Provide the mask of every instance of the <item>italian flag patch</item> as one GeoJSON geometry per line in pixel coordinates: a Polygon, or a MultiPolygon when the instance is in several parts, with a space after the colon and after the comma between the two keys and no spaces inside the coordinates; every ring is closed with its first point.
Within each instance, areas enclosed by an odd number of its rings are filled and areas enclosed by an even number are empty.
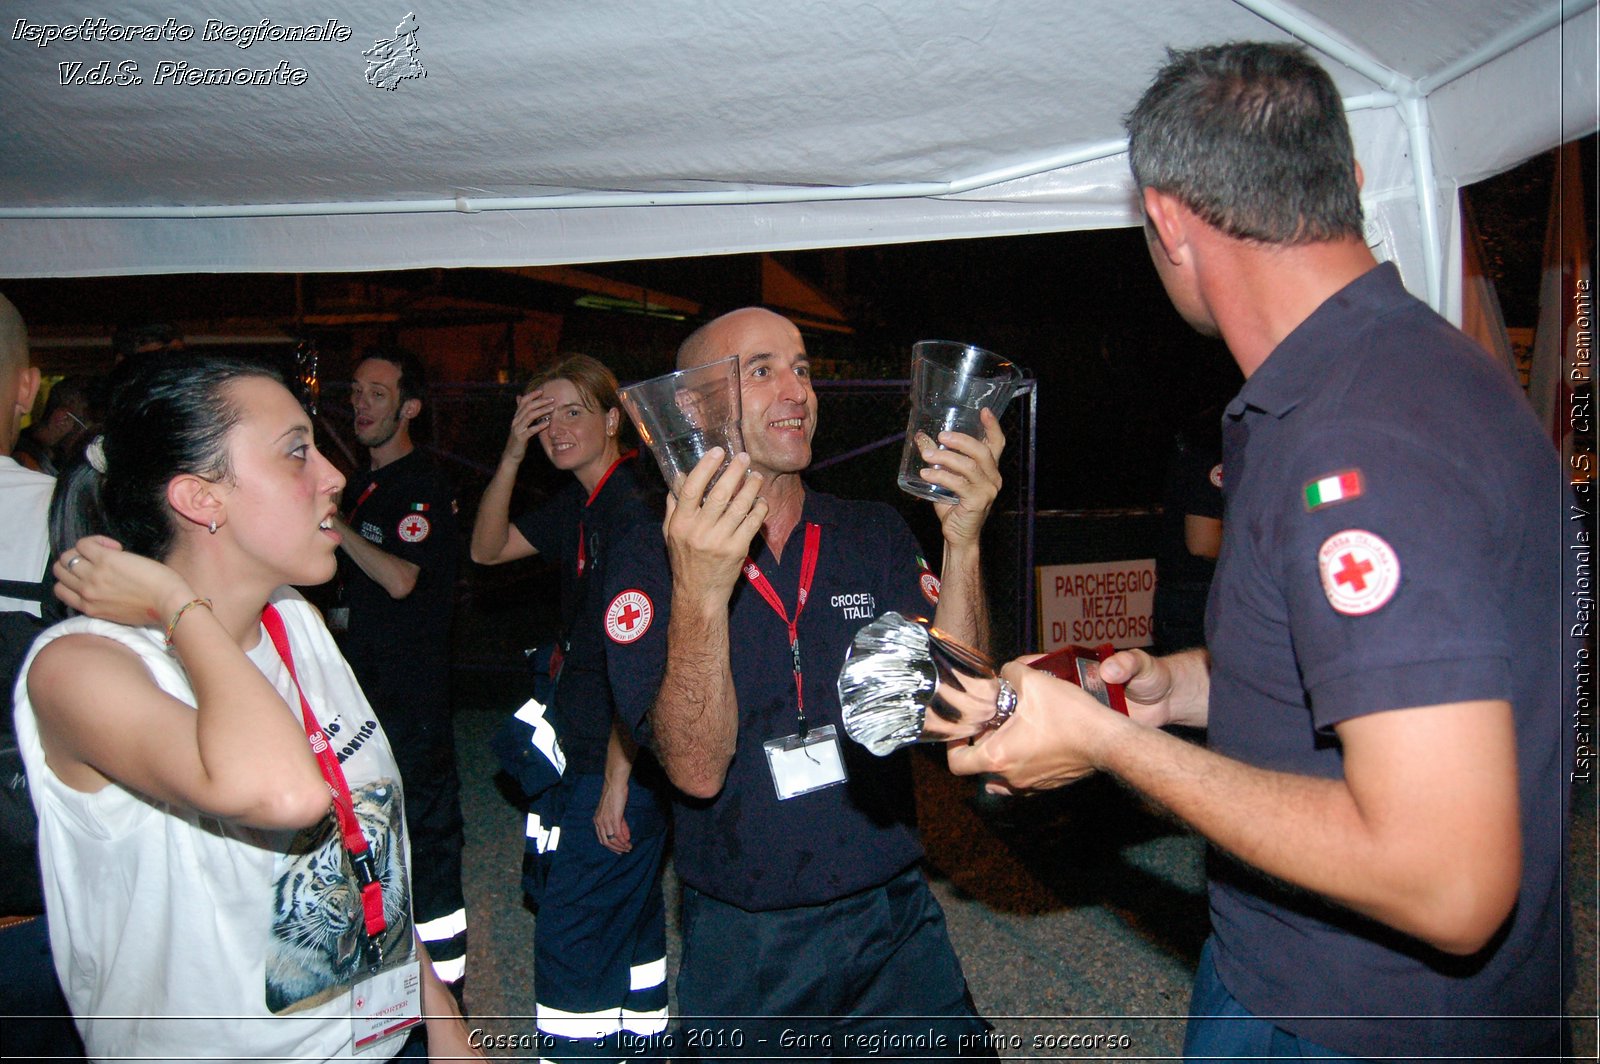
{"type": "Polygon", "coordinates": [[[1312,511],[1330,504],[1349,500],[1361,496],[1363,489],[1363,480],[1359,470],[1346,470],[1308,483],[1304,489],[1304,499],[1307,510],[1312,511]]]}

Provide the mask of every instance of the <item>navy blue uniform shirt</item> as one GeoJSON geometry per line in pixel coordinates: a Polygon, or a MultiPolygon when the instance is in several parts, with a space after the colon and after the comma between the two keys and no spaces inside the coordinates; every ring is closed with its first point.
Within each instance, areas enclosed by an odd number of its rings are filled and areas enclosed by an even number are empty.
{"type": "Polygon", "coordinates": [[[619,463],[591,499],[575,479],[542,506],[518,516],[513,523],[527,541],[556,565],[560,575],[564,660],[551,714],[570,770],[587,773],[603,771],[613,715],[611,688],[606,675],[605,644],[601,620],[604,606],[602,574],[612,538],[635,522],[659,525],[659,518],[635,470],[636,457],[619,463]],[[583,540],[581,573],[579,565],[580,526],[583,540]]]}
{"type": "MultiPolygon", "coordinates": [[[[818,523],[822,532],[813,588],[798,625],[808,725],[834,725],[849,779],[844,783],[779,802],[762,744],[797,733],[796,693],[787,626],[742,575],[730,599],[731,668],[739,704],[738,744],[723,789],[715,799],[700,801],[675,793],[675,865],[684,882],[707,895],[751,911],[819,904],[883,884],[918,860],[922,853],[915,827],[908,751],[880,759],[849,739],[843,731],[837,692],[838,673],[855,632],[885,611],[931,617],[933,606],[923,593],[921,552],[904,520],[887,504],[847,501],[807,489],[801,520],[785,543],[781,565],[757,536],[755,559],[792,618],[797,600],[806,522],[818,523]]],[[[609,671],[619,714],[648,741],[648,719],[666,664],[671,577],[660,527],[639,526],[614,555],[606,580],[609,671]]]]}
{"type": "Polygon", "coordinates": [[[431,461],[416,449],[383,467],[350,476],[340,505],[352,529],[381,549],[421,568],[413,592],[401,600],[392,598],[384,588],[359,569],[346,553],[340,551],[339,566],[349,613],[349,629],[344,641],[346,657],[366,663],[375,660],[402,662],[421,658],[434,661],[448,659],[450,625],[459,552],[455,495],[431,461]]]}
{"type": "Polygon", "coordinates": [[[1265,768],[1325,778],[1343,777],[1342,752],[1332,726],[1367,713],[1473,700],[1507,700],[1514,710],[1524,853],[1522,894],[1504,937],[1477,959],[1451,958],[1363,918],[1214,858],[1210,897],[1219,975],[1241,1004],[1304,1037],[1357,1057],[1506,1053],[1548,1033],[1551,1021],[1495,1021],[1488,1016],[1559,1014],[1563,1007],[1565,804],[1567,777],[1560,654],[1563,485],[1556,456],[1507,370],[1404,290],[1392,265],[1371,270],[1328,300],[1276,348],[1228,408],[1225,423],[1225,533],[1206,623],[1212,661],[1208,742],[1219,753],[1265,768]],[[1367,1023],[1340,1017],[1391,1016],[1367,1023]]]}

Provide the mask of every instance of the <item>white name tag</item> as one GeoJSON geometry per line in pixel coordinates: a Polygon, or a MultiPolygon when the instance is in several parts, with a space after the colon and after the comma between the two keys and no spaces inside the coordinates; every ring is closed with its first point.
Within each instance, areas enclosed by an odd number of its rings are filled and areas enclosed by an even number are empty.
{"type": "Polygon", "coordinates": [[[778,799],[785,800],[844,782],[847,778],[835,729],[831,724],[809,730],[804,738],[797,734],[767,741],[764,746],[778,799]]]}
{"type": "Polygon", "coordinates": [[[352,1020],[354,1027],[354,1048],[358,1050],[403,1034],[421,1021],[421,980],[420,963],[414,954],[405,960],[357,980],[351,991],[352,1020]]]}

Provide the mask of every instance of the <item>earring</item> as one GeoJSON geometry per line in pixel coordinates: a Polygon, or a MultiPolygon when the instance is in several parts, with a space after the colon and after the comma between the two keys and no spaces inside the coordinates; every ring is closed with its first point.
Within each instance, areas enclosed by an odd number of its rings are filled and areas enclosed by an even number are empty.
{"type": "Polygon", "coordinates": [[[217,531],[217,524],[214,518],[212,518],[209,523],[208,528],[208,532],[213,535],[215,535],[217,531]]]}

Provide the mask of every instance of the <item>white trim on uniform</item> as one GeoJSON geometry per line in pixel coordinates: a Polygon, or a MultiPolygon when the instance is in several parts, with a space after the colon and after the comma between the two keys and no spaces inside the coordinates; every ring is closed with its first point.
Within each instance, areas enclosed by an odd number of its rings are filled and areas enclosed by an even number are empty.
{"type": "Polygon", "coordinates": [[[593,1012],[569,1012],[536,1002],[536,1026],[539,1031],[549,1035],[575,1040],[599,1040],[618,1033],[622,1027],[619,1011],[616,1007],[593,1012]]]}
{"type": "Polygon", "coordinates": [[[652,1035],[664,1032],[668,1025],[668,1007],[663,1007],[657,1010],[635,1011],[625,1008],[621,1010],[621,1028],[634,1035],[652,1035]]]}
{"type": "Polygon", "coordinates": [[[426,943],[448,940],[465,933],[467,929],[467,917],[465,907],[454,912],[432,920],[416,923],[415,928],[419,937],[426,943]]]}
{"type": "Polygon", "coordinates": [[[555,851],[558,847],[561,830],[559,825],[546,829],[537,813],[530,812],[527,817],[526,828],[526,837],[535,841],[536,851],[542,854],[555,851]]]}
{"type": "Polygon", "coordinates": [[[533,730],[531,742],[556,769],[558,773],[564,773],[566,761],[553,727],[545,717],[546,706],[534,699],[530,699],[514,713],[514,717],[529,725],[533,730]]]}
{"type": "Polygon", "coordinates": [[[666,979],[666,968],[665,957],[656,960],[632,966],[630,970],[630,991],[639,991],[649,989],[662,985],[666,979]]]}
{"type": "Polygon", "coordinates": [[[464,978],[467,958],[462,956],[451,960],[438,960],[430,958],[435,973],[441,982],[448,984],[457,982],[464,978]]]}

